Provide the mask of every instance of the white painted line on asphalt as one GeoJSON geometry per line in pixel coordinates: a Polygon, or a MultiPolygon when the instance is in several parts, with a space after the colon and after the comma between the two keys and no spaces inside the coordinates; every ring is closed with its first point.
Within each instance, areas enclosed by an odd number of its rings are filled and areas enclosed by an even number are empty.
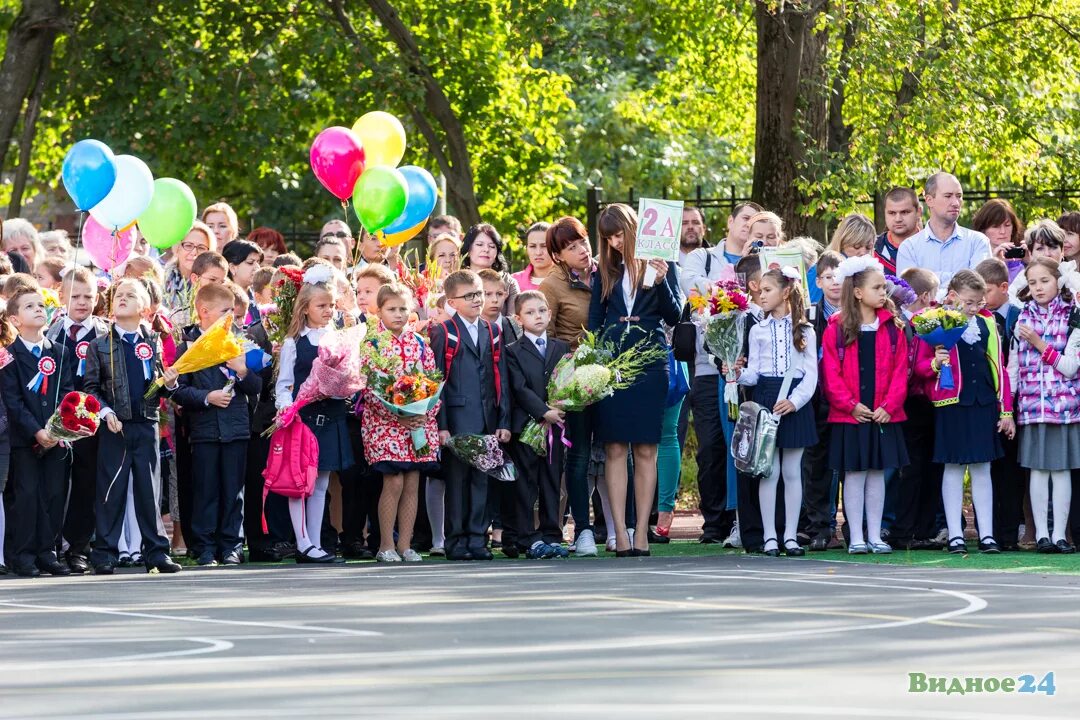
{"type": "MultiPolygon", "coordinates": [[[[16,671],[23,672],[30,670],[45,670],[49,671],[69,667],[85,669],[88,665],[103,666],[137,664],[149,661],[167,660],[211,654],[231,650],[235,645],[231,642],[220,639],[188,637],[190,638],[174,638],[173,641],[191,642],[206,645],[186,650],[177,650],[147,653],[132,654],[114,657],[98,658],[79,657],[71,660],[10,663],[6,665],[0,663],[0,672],[9,673],[16,671]]],[[[143,639],[142,642],[156,642],[156,640],[143,639]]]]}

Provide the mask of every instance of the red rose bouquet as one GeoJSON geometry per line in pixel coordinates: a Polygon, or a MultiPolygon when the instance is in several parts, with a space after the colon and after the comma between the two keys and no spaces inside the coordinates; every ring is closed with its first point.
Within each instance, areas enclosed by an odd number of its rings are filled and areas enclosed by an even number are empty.
{"type": "Polygon", "coordinates": [[[299,291],[303,284],[304,271],[300,267],[284,266],[276,270],[272,286],[273,310],[265,315],[267,333],[270,340],[277,345],[283,343],[288,328],[292,318],[292,310],[299,291]]]}
{"type": "Polygon", "coordinates": [[[93,436],[97,431],[100,423],[99,416],[101,409],[99,402],[94,396],[79,392],[69,392],[64,397],[60,404],[45,425],[46,432],[52,437],[58,440],[71,442],[93,436]]]}

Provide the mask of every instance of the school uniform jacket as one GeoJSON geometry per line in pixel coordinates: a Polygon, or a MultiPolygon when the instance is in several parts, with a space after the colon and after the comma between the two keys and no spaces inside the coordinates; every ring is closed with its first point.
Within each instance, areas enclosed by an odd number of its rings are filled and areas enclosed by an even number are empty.
{"type": "Polygon", "coordinates": [[[47,378],[48,384],[45,393],[27,388],[38,372],[40,358],[34,355],[19,337],[7,348],[14,359],[0,373],[0,384],[9,417],[11,448],[30,448],[36,443],[35,434],[42,429],[66,394],[74,390],[73,379],[75,366],[69,357],[61,364],[59,346],[46,338],[42,340],[42,357],[50,357],[55,363],[56,371],[47,378]]]}
{"type": "MultiPolygon", "coordinates": [[[[224,388],[230,376],[226,371],[225,365],[221,364],[193,373],[181,375],[172,399],[185,408],[189,431],[188,442],[228,442],[250,439],[249,400],[259,397],[262,387],[260,374],[248,371],[242,378],[237,377],[234,387],[235,392],[229,405],[224,408],[208,405],[206,400],[210,392],[224,388]]],[[[188,347],[186,343],[177,349],[179,358],[188,347]]]]}
{"type": "Polygon", "coordinates": [[[569,344],[548,335],[546,339],[546,354],[542,356],[531,338],[523,334],[519,340],[507,347],[507,358],[510,376],[510,386],[513,394],[511,431],[519,434],[530,420],[542,421],[544,414],[548,411],[547,396],[547,386],[552,373],[559,360],[570,351],[569,344]]]}
{"type": "Polygon", "coordinates": [[[73,375],[74,389],[78,391],[83,391],[85,372],[83,376],[77,375],[77,369],[79,362],[77,354],[77,345],[83,342],[91,342],[96,338],[108,335],[109,324],[97,316],[89,316],[82,324],[90,330],[77,341],[72,341],[65,328],[65,318],[61,318],[50,326],[45,334],[48,339],[57,345],[59,350],[63,350],[65,363],[72,361],[74,365],[73,375]]]}
{"type": "MultiPolygon", "coordinates": [[[[132,408],[128,383],[128,377],[123,345],[124,341],[121,332],[114,327],[112,333],[96,338],[91,342],[87,357],[86,368],[83,384],[83,392],[94,395],[103,406],[113,410],[121,422],[130,421],[136,416],[147,422],[157,423],[159,419],[159,396],[168,397],[171,393],[163,387],[148,399],[144,397],[138,408],[132,408]]],[[[145,324],[140,324],[138,332],[140,343],[145,342],[151,347],[152,381],[161,377],[161,341],[145,324]]]]}
{"type": "Polygon", "coordinates": [[[445,323],[430,327],[429,336],[437,367],[446,375],[438,419],[439,429],[455,435],[468,434],[490,434],[499,429],[510,429],[511,422],[509,378],[505,348],[501,351],[498,365],[501,391],[497,393],[494,357],[492,353],[493,342],[488,323],[480,319],[478,325],[478,344],[474,344],[464,323],[455,316],[445,323]],[[446,367],[447,326],[457,339],[458,346],[448,373],[446,367]]]}

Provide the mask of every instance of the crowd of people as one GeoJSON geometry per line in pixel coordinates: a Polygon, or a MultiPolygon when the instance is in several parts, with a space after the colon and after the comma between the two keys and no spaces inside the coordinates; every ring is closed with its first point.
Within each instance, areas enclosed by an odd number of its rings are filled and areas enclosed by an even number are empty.
{"type": "Polygon", "coordinates": [[[989,200],[962,228],[963,188],[954,176],[938,172],[917,192],[899,187],[885,195],[885,233],[861,213],[842,218],[825,249],[812,238],[787,238],[780,217],[750,202],[732,207],[722,239],[713,244],[703,210],[685,207],[678,262],[636,258],[637,214],[619,202],[600,211],[595,249],[583,224],[571,216],[534,224],[522,236],[528,265],[512,273],[501,234],[486,222],[464,230],[454,217],[440,214],[427,222],[423,258],[412,258],[338,219],[325,223],[311,257],[301,259],[272,228],[256,227],[241,240],[236,213],[224,202],[208,206],[180,243],[162,254],[137,239],[130,258],[108,273],[86,264],[64,232],[40,232],[22,218],[2,222],[0,345],[7,349],[0,375],[0,575],[67,575],[141,565],[151,572],[176,573],[181,554],[203,567],[292,558],[302,564],[331,564],[348,559],[421,563],[424,552],[453,561],[580,556],[643,556],[670,538],[688,431],[694,429],[702,542],[776,556],[846,547],[849,554],[890,553],[896,548],[967,552],[970,523],[979,552],[1073,553],[1071,474],[1080,468],[1080,317],[1073,300],[1080,287],[1080,212],[1024,225],[1006,199],[989,200]],[[273,449],[267,431],[292,405],[327,340],[361,323],[388,340],[381,348],[399,375],[440,371],[445,385],[426,416],[391,413],[368,388],[350,397],[324,398],[298,411],[318,444],[318,474],[304,498],[264,492],[264,472],[273,449]],[[630,384],[581,412],[565,412],[548,401],[554,367],[590,333],[620,350],[653,346],[663,351],[630,384]],[[749,297],[740,359],[729,368],[709,351],[699,325],[687,358],[672,351],[673,333],[691,317],[688,297],[734,281],[749,297]],[[741,399],[752,400],[780,417],[771,469],[758,477],[737,471],[729,450],[737,417],[724,396],[727,377],[735,377],[741,399]],[[182,375],[171,367],[193,342],[231,312],[234,330],[273,361],[255,368],[243,357],[182,375]],[[101,405],[101,427],[93,437],[65,444],[45,427],[60,401],[72,389],[92,396],[101,405]],[[517,468],[514,482],[496,480],[444,448],[451,437],[493,435],[517,468]],[[938,305],[962,312],[968,323],[955,347],[932,345],[915,333],[911,317],[938,305]],[[796,247],[807,272],[762,263],[763,247],[796,247]],[[275,327],[277,291],[291,281],[297,286],[288,327],[275,327]],[[550,442],[545,455],[521,441],[529,423],[542,423],[550,442]],[[967,481],[974,521],[963,514],[967,481]]]}

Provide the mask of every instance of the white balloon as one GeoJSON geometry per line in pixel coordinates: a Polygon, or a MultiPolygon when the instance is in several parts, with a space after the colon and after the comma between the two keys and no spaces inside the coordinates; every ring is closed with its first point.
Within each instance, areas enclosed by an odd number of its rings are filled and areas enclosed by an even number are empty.
{"type": "Polygon", "coordinates": [[[152,199],[154,187],[153,175],[145,163],[137,157],[130,155],[116,155],[114,160],[116,168],[116,181],[108,195],[90,210],[90,214],[102,225],[109,229],[123,228],[133,222],[146,210],[152,199]]]}

